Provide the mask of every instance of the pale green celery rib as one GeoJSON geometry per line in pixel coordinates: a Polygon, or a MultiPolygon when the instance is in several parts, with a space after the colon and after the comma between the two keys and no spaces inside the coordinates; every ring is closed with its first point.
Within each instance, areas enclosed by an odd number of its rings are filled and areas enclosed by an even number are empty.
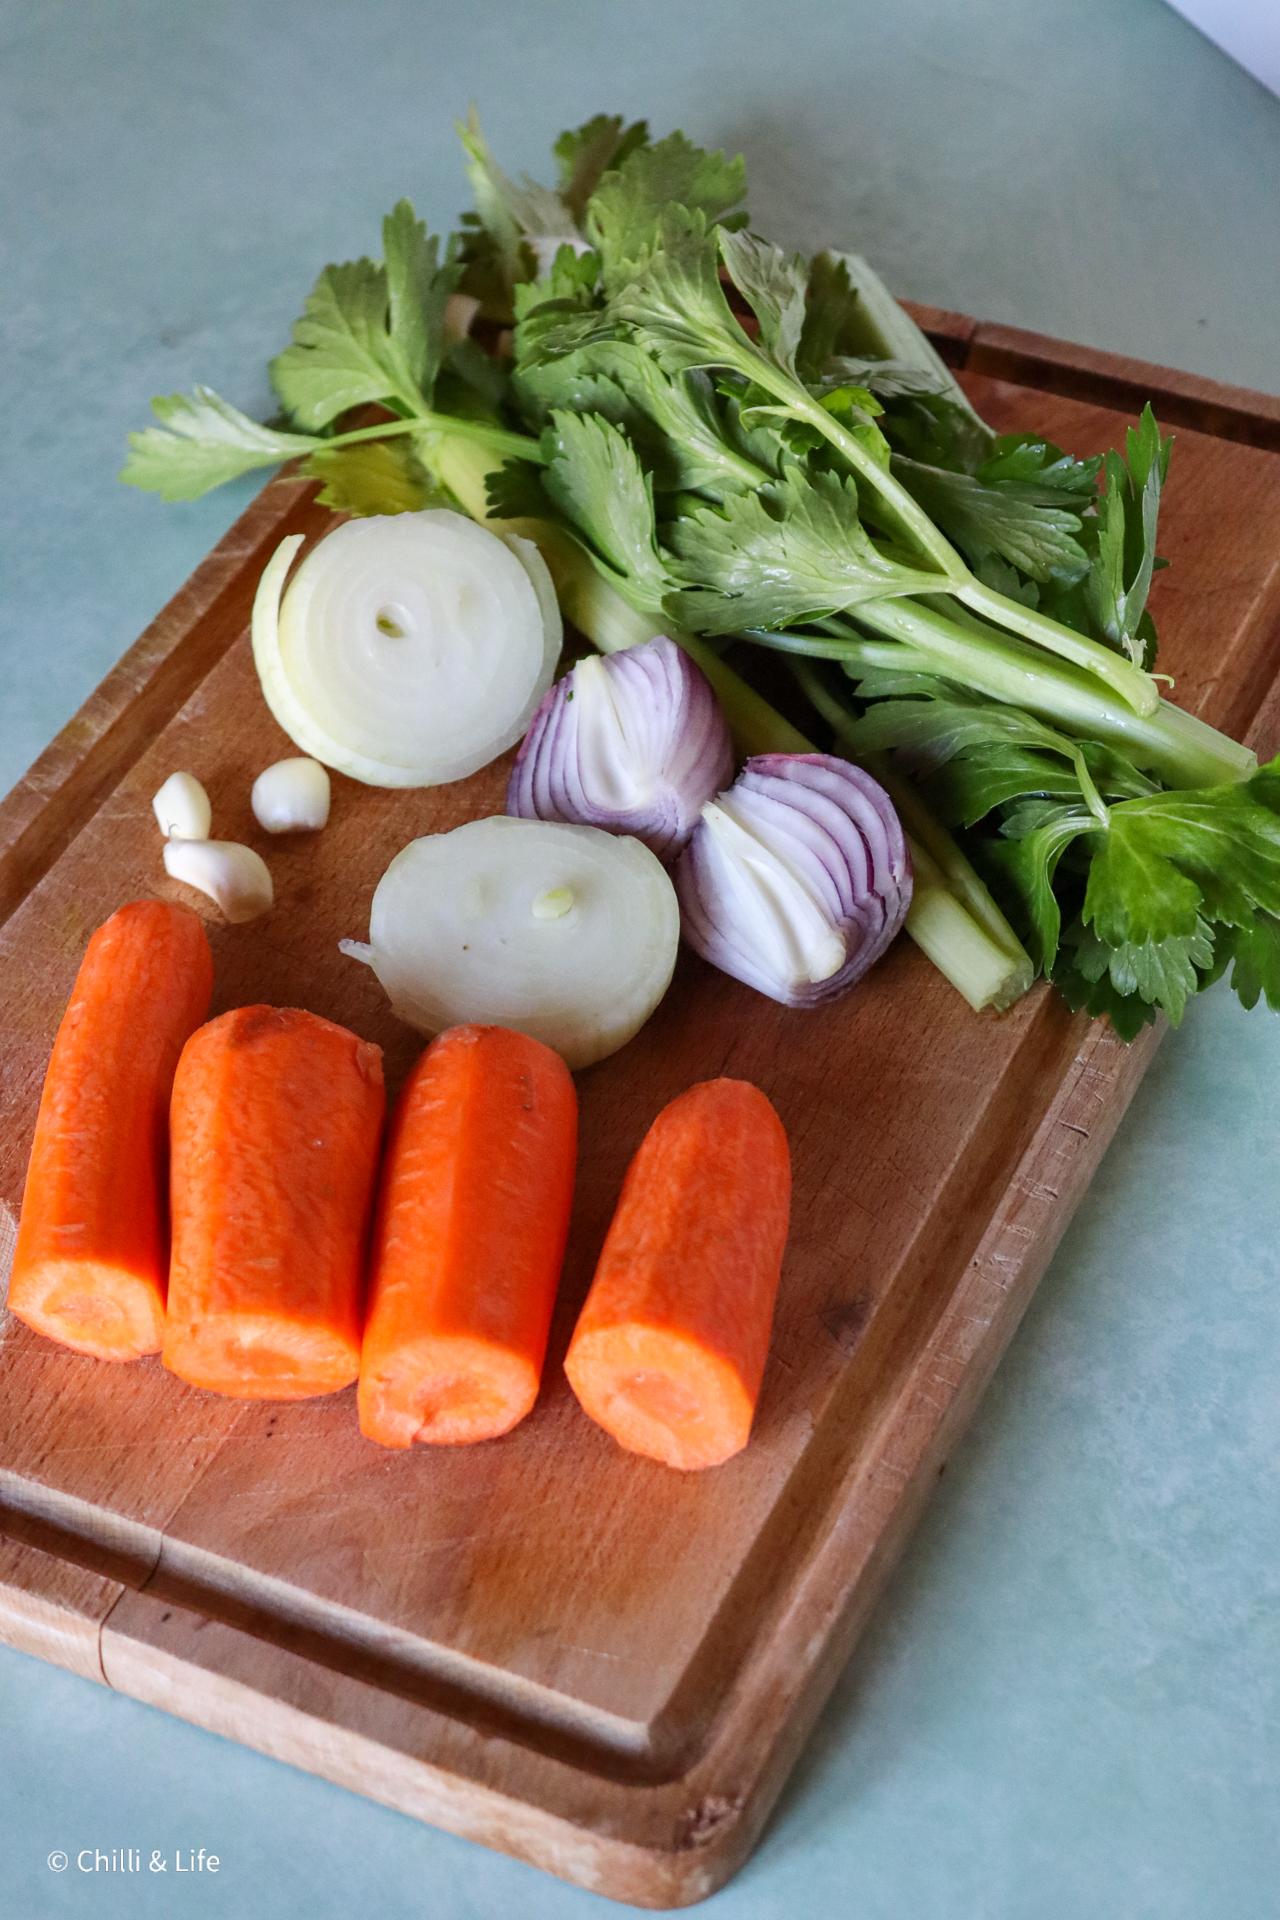
{"type": "MultiPolygon", "coordinates": [[[[1002,1011],[1029,989],[1035,977],[1035,966],[985,884],[949,832],[935,819],[913,785],[893,771],[885,754],[859,754],[859,762],[888,791],[911,842],[913,862],[921,892],[922,925],[944,929],[949,924],[936,906],[926,907],[925,895],[931,883],[954,895],[1010,963],[1003,972],[984,959],[971,981],[973,991],[986,996],[975,999],[949,969],[943,969],[976,1009],[989,1004],[1002,1011]]],[[[792,671],[809,698],[837,734],[846,739],[853,718],[829,692],[809,665],[796,661],[792,671]]],[[[930,958],[935,958],[933,947],[915,935],[930,958]]],[[[957,959],[968,950],[968,942],[957,941],[957,959]]]]}
{"type": "MultiPolygon", "coordinates": [[[[974,869],[914,794],[906,794],[904,822],[916,880],[905,929],[973,1009],[1005,1010],[1030,987],[1035,970],[974,869]]],[[[665,633],[677,641],[706,673],[724,709],[738,755],[813,752],[813,744],[725,664],[704,641],[632,606],[600,572],[587,553],[560,528],[540,520],[512,519],[501,524],[536,544],[548,566],[564,615],[604,652],[616,651],[665,633]]],[[[472,518],[494,521],[487,502],[485,457],[473,442],[445,436],[419,452],[472,518]]]]}
{"type": "Polygon", "coordinates": [[[987,1008],[1004,1012],[1026,993],[1034,981],[1034,968],[1024,952],[1020,963],[993,940],[950,889],[945,875],[925,850],[910,837],[914,876],[912,902],[905,922],[906,931],[976,1012],[987,1008]]]}
{"type": "Polygon", "coordinates": [[[1140,716],[1150,717],[1159,707],[1159,693],[1151,676],[1121,655],[976,581],[953,590],[957,599],[1003,628],[1075,665],[1099,679],[1140,716]]]}
{"type": "Polygon", "coordinates": [[[1056,723],[1079,738],[1099,740],[1126,753],[1139,767],[1153,770],[1169,787],[1193,788],[1238,782],[1256,770],[1257,756],[1199,720],[1162,700],[1155,715],[1143,716],[1107,697],[1094,678],[1066,662],[1051,661],[1041,650],[1013,637],[980,636],[922,604],[903,600],[862,602],[844,617],[906,646],[910,661],[878,647],[873,655],[854,639],[845,657],[871,665],[921,670],[960,681],[998,701],[1022,707],[1056,723]]]}

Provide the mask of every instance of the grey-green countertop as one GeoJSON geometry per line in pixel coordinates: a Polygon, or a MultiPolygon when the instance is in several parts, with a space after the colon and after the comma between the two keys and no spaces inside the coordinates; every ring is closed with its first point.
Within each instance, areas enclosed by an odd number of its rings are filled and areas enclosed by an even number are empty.
{"type": "MultiPolygon", "coordinates": [[[[505,167],[540,172],[555,132],[607,108],[747,155],[754,224],[789,245],[855,245],[902,295],[1280,392],[1280,104],[1156,0],[632,0],[443,7],[432,0],[3,1],[0,8],[3,436],[0,791],[10,785],[244,506],[254,481],[175,508],[116,485],[126,430],[146,424],[150,397],[205,381],[260,418],[271,408],[264,372],[321,264],[377,248],[379,218],[402,193],[446,229],[468,198],[452,121],[474,98],[505,167]]],[[[1273,1920],[1280,1911],[1278,1281],[1280,1028],[1264,1010],[1247,1015],[1219,988],[1168,1038],[749,1865],[707,1910],[745,1920],[1273,1920]]],[[[226,1920],[457,1920],[589,1916],[618,1908],[19,1655],[0,1648],[0,1913],[21,1920],[54,1915],[226,1920]],[[116,1846],[218,1853],[217,1877],[82,1875],[75,1853],[116,1846]]]]}

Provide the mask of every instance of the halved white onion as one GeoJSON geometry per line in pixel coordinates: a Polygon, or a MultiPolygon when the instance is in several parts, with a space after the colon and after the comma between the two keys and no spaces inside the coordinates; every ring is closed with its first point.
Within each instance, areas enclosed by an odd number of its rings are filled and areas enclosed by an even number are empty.
{"type": "Polygon", "coordinates": [[[640,842],[595,828],[496,816],[414,841],[392,860],[373,895],[369,945],[344,939],[341,950],[373,967],[399,1017],[429,1036],[453,1025],[474,1022],[512,1027],[555,1048],[572,1069],[584,1067],[620,1048],[647,1019],[670,984],[680,930],[675,890],[659,860],[640,842]]]}
{"type": "Polygon", "coordinates": [[[564,635],[551,577],[535,545],[515,535],[501,536],[448,509],[422,512],[354,519],[339,526],[310,551],[285,591],[283,583],[303,538],[294,535],[283,541],[262,575],[253,610],[253,652],[265,699],[279,724],[306,754],[367,784],[388,787],[428,786],[464,777],[485,765],[521,737],[552,678],[564,635]]]}

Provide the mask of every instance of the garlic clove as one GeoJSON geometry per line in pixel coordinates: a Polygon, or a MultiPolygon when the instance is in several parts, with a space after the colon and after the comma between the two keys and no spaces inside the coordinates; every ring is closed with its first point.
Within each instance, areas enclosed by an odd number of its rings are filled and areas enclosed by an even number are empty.
{"type": "Polygon", "coordinates": [[[267,865],[255,851],[239,843],[169,838],[164,849],[164,866],[170,877],[212,898],[232,924],[251,921],[273,906],[273,885],[267,865]]]}
{"type": "Polygon", "coordinates": [[[170,775],[152,799],[153,809],[164,836],[196,841],[208,839],[211,825],[211,806],[207,793],[198,779],[188,772],[179,771],[170,775]]]}
{"type": "Polygon", "coordinates": [[[326,826],[330,810],[331,788],[328,773],[319,762],[309,757],[295,757],[276,762],[258,776],[251,791],[251,805],[256,819],[267,832],[275,834],[293,831],[316,831],[326,826]]]}

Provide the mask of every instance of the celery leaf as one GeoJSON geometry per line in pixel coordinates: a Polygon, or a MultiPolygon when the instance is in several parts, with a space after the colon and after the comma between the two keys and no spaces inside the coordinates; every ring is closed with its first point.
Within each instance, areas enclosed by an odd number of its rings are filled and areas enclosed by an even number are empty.
{"type": "Polygon", "coordinates": [[[1246,1009],[1252,1009],[1262,994],[1273,1011],[1280,1011],[1280,918],[1260,911],[1242,926],[1219,926],[1216,932],[1213,967],[1203,985],[1210,984],[1232,967],[1231,987],[1246,1009]]]}
{"type": "Polygon", "coordinates": [[[1077,837],[1094,833],[1098,823],[1092,814],[1075,805],[1045,807],[1038,810],[1040,823],[1018,838],[987,842],[985,860],[995,867],[1021,907],[1026,944],[1038,968],[1048,972],[1055,963],[1061,931],[1061,910],[1052,885],[1061,856],[1077,837]]]}
{"type": "Polygon", "coordinates": [[[580,226],[588,204],[606,171],[620,168],[631,153],[650,143],[646,121],[638,121],[624,128],[623,117],[600,114],[577,129],[562,133],[555,142],[553,150],[559,169],[559,196],[580,226]]]}
{"type": "Polygon", "coordinates": [[[1187,999],[1201,988],[1198,970],[1210,967],[1213,958],[1214,940],[1210,926],[1198,915],[1190,933],[1109,946],[1083,923],[1072,930],[1073,965],[1090,985],[1108,976],[1117,996],[1125,999],[1135,996],[1162,1009],[1174,1026],[1181,1022],[1187,999]]]}
{"type": "Polygon", "coordinates": [[[1090,558],[1078,539],[1083,524],[1079,515],[1058,505],[1059,490],[1001,477],[987,484],[971,475],[943,470],[899,455],[893,460],[892,473],[975,565],[993,553],[1038,583],[1060,576],[1078,580],[1088,572],[1090,558]]]}
{"type": "Polygon", "coordinates": [[[858,295],[851,282],[847,264],[842,258],[825,251],[815,254],[809,264],[805,295],[805,313],[796,359],[797,374],[807,384],[815,386],[822,381],[832,357],[853,352],[856,337],[853,332],[858,310],[858,295]]]}
{"type": "Polygon", "coordinates": [[[659,491],[704,490],[717,494],[757,487],[777,475],[777,455],[765,466],[738,445],[735,416],[721,414],[715,387],[704,372],[668,376],[650,354],[632,342],[606,340],[518,371],[515,386],[528,417],[541,422],[555,409],[597,413],[628,433],[659,491]]]}
{"type": "Polygon", "coordinates": [[[1276,764],[1236,786],[1169,792],[1125,803],[1112,811],[1110,829],[1094,856],[1083,914],[1102,939],[1113,945],[1190,934],[1197,916],[1246,927],[1256,910],[1280,916],[1280,822],[1274,804],[1276,764]]]}
{"type": "Polygon", "coordinates": [[[667,538],[678,560],[671,572],[689,587],[667,598],[671,616],[694,631],[715,634],[750,628],[777,628],[887,595],[929,591],[937,576],[900,565],[877,550],[860,523],[856,482],[816,469],[809,478],[793,469],[765,496],[763,492],[728,497],[720,510],[704,510],[673,522],[667,538]]]}
{"type": "Polygon", "coordinates": [[[651,484],[633,448],[620,430],[598,416],[555,412],[542,440],[548,459],[541,479],[546,493],[601,559],[626,598],[642,609],[656,611],[660,606],[667,579],[657,550],[651,484]]]}
{"type": "Polygon", "coordinates": [[[703,151],[677,132],[662,141],[633,151],[616,170],[606,173],[587,208],[586,232],[604,262],[606,292],[613,294],[646,262],[658,243],[663,227],[673,208],[703,215],[704,223],[713,223],[745,197],[746,170],[742,157],[727,162],[722,154],[703,151]]]}
{"type": "Polygon", "coordinates": [[[720,232],[720,252],[735,286],[748,302],[760,323],[759,348],[783,372],[796,379],[796,359],[806,318],[806,278],[802,260],[789,258],[781,251],[749,233],[720,232]]]}
{"type": "Polygon", "coordinates": [[[302,468],[304,475],[325,481],[316,503],[359,517],[411,512],[446,503],[416,458],[406,437],[380,441],[371,441],[348,447],[318,447],[302,468]]]}
{"type": "Polygon", "coordinates": [[[130,457],[119,477],[128,484],[159,493],[166,501],[192,500],[214,487],[255,469],[270,466],[311,450],[318,444],[314,436],[278,432],[257,424],[205,386],[197,386],[191,394],[154,398],[151,406],[166,430],[151,428],[129,434],[130,457]]]}
{"type": "Polygon", "coordinates": [[[385,267],[366,258],[324,268],[307,300],[304,315],[293,325],[291,345],[269,363],[271,382],[290,415],[317,430],[354,405],[390,398],[398,379],[385,362],[388,299],[385,267]]]}
{"type": "Polygon", "coordinates": [[[442,264],[438,260],[438,239],[426,234],[425,223],[419,222],[409,201],[403,198],[382,224],[388,299],[386,363],[399,375],[399,392],[415,400],[431,393],[444,354],[444,316],[446,301],[456,286],[461,270],[450,253],[442,264]]]}
{"type": "Polygon", "coordinates": [[[410,202],[402,200],[384,223],[385,265],[365,259],[325,267],[308,298],[303,316],[293,326],[291,344],[269,364],[272,383],[289,413],[308,427],[320,429],[353,406],[381,400],[405,417],[423,410],[441,356],[444,302],[460,273],[452,257],[437,265],[438,243],[415,218],[410,202]]]}
{"type": "Polygon", "coordinates": [[[1149,403],[1143,410],[1138,429],[1127,431],[1126,459],[1114,450],[1106,454],[1104,491],[1098,504],[1093,564],[1083,589],[1091,618],[1107,642],[1139,666],[1151,666],[1155,657],[1154,628],[1144,614],[1153,573],[1162,564],[1154,552],[1161,490],[1167,476],[1172,439],[1162,439],[1149,403]]]}

